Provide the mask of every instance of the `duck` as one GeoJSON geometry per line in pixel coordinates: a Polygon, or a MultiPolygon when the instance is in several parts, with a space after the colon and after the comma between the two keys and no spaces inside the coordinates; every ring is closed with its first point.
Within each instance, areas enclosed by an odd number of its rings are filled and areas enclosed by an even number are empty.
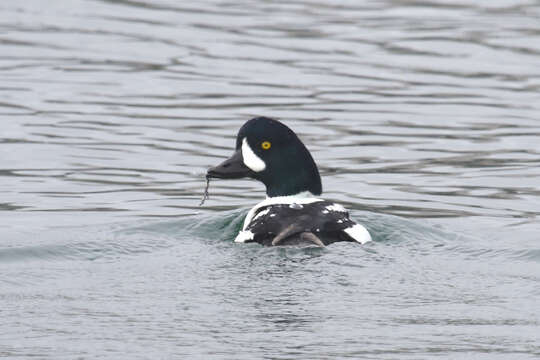
{"type": "Polygon", "coordinates": [[[250,178],[265,184],[267,197],[249,210],[244,220],[243,225],[235,239],[235,243],[258,243],[265,246],[305,245],[323,247],[336,242],[346,241],[364,244],[372,240],[371,236],[367,229],[350,218],[349,213],[342,205],[320,198],[322,191],[322,184],[318,168],[311,154],[295,132],[278,120],[267,117],[255,117],[244,123],[237,133],[235,149],[233,155],[218,165],[208,169],[206,176],[208,181],[213,178],[218,179],[231,179],[250,178]]]}

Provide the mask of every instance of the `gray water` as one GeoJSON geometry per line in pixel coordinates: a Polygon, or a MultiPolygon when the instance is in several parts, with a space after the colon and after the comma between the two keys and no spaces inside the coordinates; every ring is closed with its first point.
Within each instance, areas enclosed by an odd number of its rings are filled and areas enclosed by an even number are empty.
{"type": "Polygon", "coordinates": [[[540,2],[531,0],[243,1],[7,1],[0,2],[0,357],[51,359],[342,359],[531,359],[540,357],[540,2]],[[344,204],[371,232],[375,241],[364,246],[341,242],[325,248],[265,248],[232,242],[248,208],[264,197],[263,185],[250,181],[212,181],[206,205],[199,207],[206,170],[231,154],[237,129],[255,114],[279,118],[296,131],[311,150],[323,177],[324,197],[344,204]]]}

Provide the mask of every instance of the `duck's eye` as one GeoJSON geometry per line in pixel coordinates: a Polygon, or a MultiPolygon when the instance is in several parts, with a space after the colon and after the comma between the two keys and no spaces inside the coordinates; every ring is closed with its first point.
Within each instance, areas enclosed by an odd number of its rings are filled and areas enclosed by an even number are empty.
{"type": "Polygon", "coordinates": [[[272,144],[268,141],[265,141],[261,143],[261,145],[262,149],[266,150],[270,149],[271,145],[272,144]]]}

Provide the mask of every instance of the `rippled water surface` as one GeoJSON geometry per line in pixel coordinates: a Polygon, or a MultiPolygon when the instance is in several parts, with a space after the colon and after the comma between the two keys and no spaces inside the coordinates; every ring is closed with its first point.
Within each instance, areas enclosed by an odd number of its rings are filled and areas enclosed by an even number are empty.
{"type": "Polygon", "coordinates": [[[388,359],[531,359],[540,357],[540,2],[531,0],[323,1],[33,1],[1,1],[0,7],[0,357],[66,359],[85,358],[130,359],[210,358],[215,359],[328,359],[351,358],[388,359]],[[309,147],[321,170],[325,198],[341,202],[372,232],[375,241],[364,246],[340,242],[325,249],[259,247],[232,243],[248,208],[264,197],[263,186],[252,181],[212,181],[206,205],[199,207],[206,169],[231,154],[237,129],[255,114],[279,118],[295,130],[309,147]]]}

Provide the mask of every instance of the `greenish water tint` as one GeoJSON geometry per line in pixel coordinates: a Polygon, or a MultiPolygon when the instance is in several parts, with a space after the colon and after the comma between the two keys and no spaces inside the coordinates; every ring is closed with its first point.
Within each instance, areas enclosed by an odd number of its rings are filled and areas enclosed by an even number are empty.
{"type": "Polygon", "coordinates": [[[397,352],[401,356],[414,358],[421,354],[467,354],[471,356],[490,356],[494,353],[516,356],[536,353],[536,307],[519,295],[523,285],[515,280],[523,275],[520,266],[539,268],[538,258],[532,262],[514,250],[479,249],[475,239],[401,217],[354,211],[353,218],[367,224],[375,239],[364,247],[351,243],[338,243],[323,249],[312,247],[265,248],[255,244],[238,245],[232,241],[248,209],[242,209],[171,220],[150,220],[137,224],[127,222],[107,227],[99,226],[69,229],[41,234],[41,246],[1,249],[0,256],[3,284],[3,318],[10,326],[10,332],[4,332],[2,354],[9,357],[26,348],[25,356],[54,353],[66,358],[86,353],[96,356],[158,357],[165,352],[169,356],[206,356],[222,358],[254,358],[262,351],[273,357],[311,357],[314,352],[324,357],[393,357],[397,352]],[[51,344],[47,339],[60,339],[67,335],[87,339],[75,346],[69,342],[51,344]],[[40,326],[32,328],[30,335],[20,336],[29,321],[40,326]],[[136,339],[125,349],[125,338],[136,339]],[[156,346],[158,342],[168,344],[165,350],[156,346]],[[512,344],[503,342],[512,336],[512,344]]]}
{"type": "Polygon", "coordinates": [[[359,359],[535,359],[539,357],[540,216],[540,4],[529,0],[327,1],[171,1],[0,1],[0,358],[82,359],[359,359]],[[233,240],[248,209],[265,197],[262,186],[252,181],[211,181],[208,200],[200,207],[206,170],[231,155],[239,126],[254,115],[275,116],[294,129],[309,148],[321,171],[325,198],[342,204],[371,231],[374,241],[364,246],[344,242],[322,249],[310,247],[264,248],[254,244],[235,244],[233,240]]]}

